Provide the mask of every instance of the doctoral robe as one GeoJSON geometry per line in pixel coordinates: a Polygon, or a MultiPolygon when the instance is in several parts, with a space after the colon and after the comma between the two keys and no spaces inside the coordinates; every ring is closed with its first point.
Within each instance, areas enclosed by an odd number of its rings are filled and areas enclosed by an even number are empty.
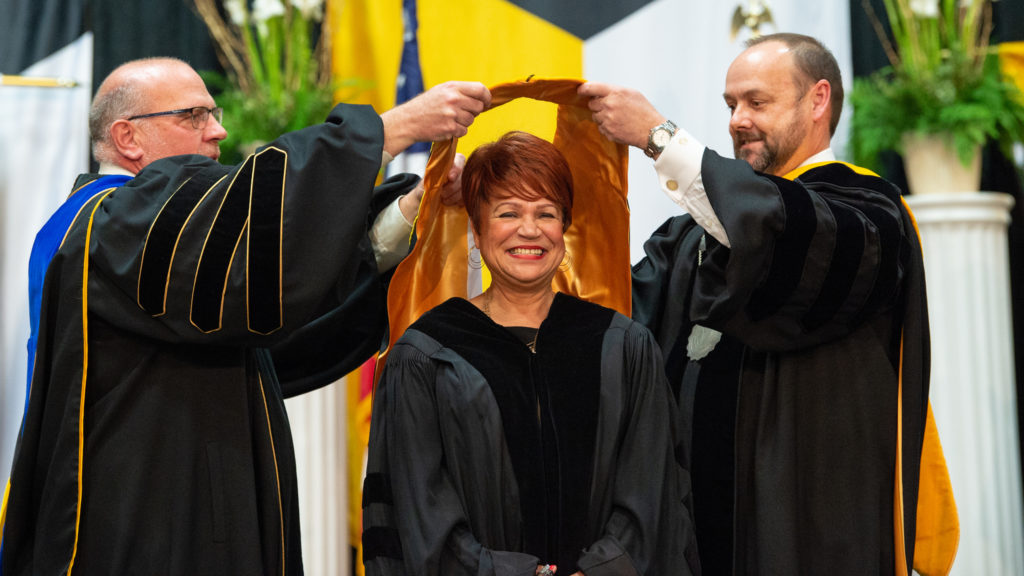
{"type": "MultiPolygon", "coordinates": [[[[16,450],[3,535],[4,576],[24,574],[300,574],[302,567],[294,454],[283,397],[329,382],[376,351],[383,337],[384,295],[366,233],[372,218],[374,180],[380,167],[383,133],[380,118],[368,107],[335,107],[326,123],[280,137],[234,168],[201,156],[179,156],[153,162],[126,184],[97,193],[79,212],[45,276],[39,339],[28,409],[16,450]],[[269,348],[276,347],[289,376],[279,380],[269,348]]],[[[403,178],[380,192],[392,195],[416,182],[403,178]]]]}
{"type": "Polygon", "coordinates": [[[369,575],[533,575],[538,564],[556,564],[560,574],[582,570],[587,576],[693,574],[697,569],[690,515],[684,503],[690,480],[673,453],[679,427],[678,413],[663,374],[660,354],[648,330],[614,311],[558,293],[537,335],[535,355],[510,331],[494,323],[465,299],[453,298],[429,312],[410,327],[392,349],[374,399],[367,474],[363,496],[365,565],[369,575]]]}
{"type": "Polygon", "coordinates": [[[708,573],[763,574],[893,574],[896,563],[894,536],[894,484],[897,446],[902,446],[902,491],[907,559],[912,559],[920,456],[927,409],[929,342],[922,258],[916,232],[895,185],[839,162],[812,166],[793,180],[755,173],[745,162],[723,158],[709,150],[704,153],[701,176],[710,202],[727,233],[732,248],[721,245],[686,215],[670,219],[645,243],[646,258],[634,267],[633,317],[650,328],[664,351],[668,375],[693,423],[692,444],[685,447],[693,469],[696,530],[708,573]],[[696,350],[703,330],[696,325],[725,333],[706,357],[696,350]],[[896,440],[902,347],[902,444],[896,440]],[[692,333],[695,345],[686,351],[692,333]]]}

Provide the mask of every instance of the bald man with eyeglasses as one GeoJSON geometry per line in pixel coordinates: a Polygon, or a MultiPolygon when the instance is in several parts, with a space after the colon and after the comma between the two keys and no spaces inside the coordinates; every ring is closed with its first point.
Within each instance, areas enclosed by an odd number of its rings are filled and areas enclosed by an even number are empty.
{"type": "Polygon", "coordinates": [[[384,277],[405,254],[422,190],[416,177],[404,174],[374,188],[381,165],[415,142],[459,137],[491,100],[488,90],[479,83],[449,82],[379,116],[368,106],[338,105],[322,124],[280,136],[234,167],[219,164],[219,143],[227,136],[220,109],[197,73],[180,59],[160,58],[129,62],[113,71],[98,89],[90,114],[91,145],[101,173],[81,176],[68,200],[39,232],[30,265],[33,297],[29,371],[31,389],[3,509],[2,574],[300,574],[302,567],[294,454],[283,398],[333,382],[378,350],[385,331],[384,277]]]}

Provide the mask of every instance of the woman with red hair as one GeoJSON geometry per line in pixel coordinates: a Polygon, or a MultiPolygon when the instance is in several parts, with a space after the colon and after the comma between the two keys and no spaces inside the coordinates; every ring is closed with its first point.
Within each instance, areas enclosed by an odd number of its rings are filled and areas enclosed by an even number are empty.
{"type": "Polygon", "coordinates": [[[683,503],[689,496],[689,476],[674,457],[681,422],[665,379],[660,352],[648,330],[617,312],[552,290],[552,280],[566,256],[564,234],[571,222],[574,180],[565,159],[551,143],[527,133],[513,132],[473,152],[462,174],[463,196],[480,256],[492,275],[489,289],[472,299],[452,298],[420,317],[392,348],[374,398],[367,477],[364,486],[364,561],[368,574],[481,575],[583,574],[587,575],[683,575],[698,572],[690,513],[683,503]]]}

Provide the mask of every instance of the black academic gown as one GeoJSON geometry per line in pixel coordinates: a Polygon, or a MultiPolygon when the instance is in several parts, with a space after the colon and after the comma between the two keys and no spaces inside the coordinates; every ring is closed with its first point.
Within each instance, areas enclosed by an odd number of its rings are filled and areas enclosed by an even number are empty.
{"type": "Polygon", "coordinates": [[[706,192],[730,239],[731,249],[720,245],[687,215],[670,219],[645,243],[647,257],[633,268],[633,317],[651,328],[665,353],[667,372],[687,413],[693,413],[692,446],[685,446],[694,478],[695,522],[706,573],[767,574],[891,574],[894,570],[893,502],[901,339],[903,358],[903,491],[908,559],[912,559],[920,451],[927,408],[928,334],[923,265],[916,231],[895,187],[876,176],[859,174],[839,162],[812,168],[793,181],[754,173],[745,162],[725,159],[707,150],[701,168],[706,192]],[[687,342],[696,324],[725,333],[710,355],[694,362],[687,353],[687,342]]]}
{"type": "Polygon", "coordinates": [[[693,574],[697,568],[690,517],[682,499],[689,494],[689,477],[673,455],[679,425],[678,414],[662,371],[660,354],[648,330],[611,310],[558,293],[538,333],[535,356],[514,334],[493,322],[466,300],[454,298],[430,311],[408,329],[391,351],[375,395],[363,505],[365,567],[370,575],[533,575],[538,564],[557,564],[560,575],[582,570],[587,576],[693,574]]]}
{"type": "MultiPolygon", "coordinates": [[[[152,163],[129,182],[89,201],[72,225],[46,276],[39,341],[28,409],[15,454],[3,544],[3,575],[92,574],[298,574],[302,572],[295,465],[284,397],[327,383],[376,351],[384,330],[384,296],[367,236],[383,140],[382,123],[370,107],[335,107],[326,123],[280,137],[239,166],[229,168],[202,156],[173,157],[152,163]],[[274,345],[289,376],[279,380],[270,351],[274,345]]],[[[411,187],[415,180],[403,179],[386,187],[385,196],[411,187]]]]}

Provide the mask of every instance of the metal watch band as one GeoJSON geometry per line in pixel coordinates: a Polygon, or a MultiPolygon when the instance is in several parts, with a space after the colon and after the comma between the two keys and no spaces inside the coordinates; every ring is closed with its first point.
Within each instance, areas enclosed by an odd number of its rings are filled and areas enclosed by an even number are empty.
{"type": "Polygon", "coordinates": [[[659,132],[666,132],[668,136],[665,140],[666,145],[669,140],[676,132],[678,128],[671,120],[668,120],[656,126],[650,130],[646,147],[643,152],[649,157],[654,158],[655,154],[660,154],[664,148],[665,144],[657,144],[655,141],[655,135],[659,132]]]}

